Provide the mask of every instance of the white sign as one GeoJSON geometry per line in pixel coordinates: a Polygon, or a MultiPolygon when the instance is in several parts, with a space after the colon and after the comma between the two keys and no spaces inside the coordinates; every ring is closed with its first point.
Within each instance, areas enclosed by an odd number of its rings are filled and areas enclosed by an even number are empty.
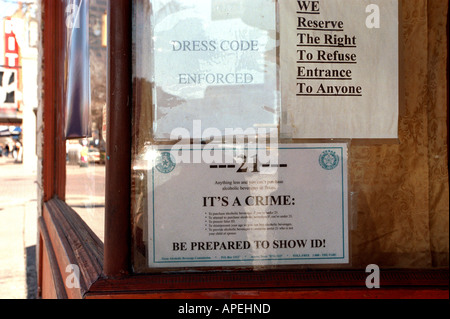
{"type": "Polygon", "coordinates": [[[276,9],[274,0],[256,0],[248,1],[226,0],[157,0],[152,2],[153,17],[154,23],[152,28],[154,83],[153,99],[155,118],[153,130],[155,139],[168,139],[175,128],[187,128],[193,138],[201,138],[192,131],[193,120],[201,120],[203,127],[216,127],[223,135],[226,128],[250,128],[262,126],[278,127],[279,97],[277,87],[277,68],[276,9]]]}
{"type": "Polygon", "coordinates": [[[182,155],[170,146],[158,146],[152,151],[153,165],[149,171],[148,188],[148,262],[150,268],[260,266],[269,265],[321,264],[343,264],[349,262],[348,229],[347,144],[292,144],[269,150],[276,155],[276,161],[266,163],[259,160],[266,150],[255,147],[215,149],[223,155],[223,163],[192,163],[196,159],[209,158],[210,151],[188,146],[182,155]],[[191,163],[179,162],[179,158],[192,159],[191,163]]]}
{"type": "Polygon", "coordinates": [[[312,1],[279,1],[280,11],[280,61],[281,88],[283,115],[282,133],[290,138],[398,138],[398,131],[399,78],[398,11],[398,0],[322,0],[312,1]]]}

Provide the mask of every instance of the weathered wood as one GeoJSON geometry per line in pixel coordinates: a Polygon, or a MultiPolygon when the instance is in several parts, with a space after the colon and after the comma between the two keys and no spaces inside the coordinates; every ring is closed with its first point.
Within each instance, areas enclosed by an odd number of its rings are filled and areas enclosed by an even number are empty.
{"type": "Polygon", "coordinates": [[[42,257],[42,264],[43,270],[41,282],[41,286],[43,289],[44,294],[43,295],[44,298],[50,298],[65,299],[68,297],[65,290],[63,281],[59,270],[57,258],[55,254],[47,228],[44,221],[41,216],[38,221],[38,225],[43,244],[42,247],[43,252],[42,257]]]}
{"type": "Polygon", "coordinates": [[[136,275],[131,272],[130,198],[131,188],[131,102],[132,98],[131,77],[131,25],[131,1],[121,0],[109,2],[109,19],[108,118],[105,246],[78,215],[64,202],[65,190],[65,168],[63,99],[63,77],[64,27],[64,0],[53,1],[43,0],[46,19],[43,34],[44,64],[44,143],[43,164],[44,216],[39,219],[40,241],[40,287],[45,289],[41,296],[59,298],[180,298],[186,299],[205,298],[267,299],[280,298],[346,298],[387,298],[400,299],[449,298],[449,286],[448,270],[381,270],[381,289],[366,289],[365,284],[367,273],[363,270],[280,270],[166,274],[162,273],[136,275]],[[65,288],[66,267],[72,263],[81,269],[80,288],[74,290],[65,288]]]}
{"type": "MultiPolygon", "coordinates": [[[[154,293],[158,291],[164,292],[185,290],[185,294],[191,290],[194,294],[196,290],[223,289],[227,290],[252,289],[284,289],[288,291],[292,289],[314,289],[320,287],[328,288],[336,290],[354,288],[368,290],[365,283],[368,274],[363,270],[291,270],[287,271],[235,272],[231,273],[165,274],[143,275],[136,275],[117,280],[104,278],[96,282],[91,288],[90,293],[101,293],[109,291],[150,291],[154,293]]],[[[448,289],[448,270],[443,270],[383,270],[380,279],[383,289],[408,288],[420,289],[434,287],[441,289],[448,289]]]]}
{"type": "Polygon", "coordinates": [[[52,267],[59,267],[55,270],[60,273],[63,280],[71,273],[67,273],[67,267],[70,265],[76,265],[80,271],[80,278],[79,287],[70,288],[66,286],[66,291],[68,298],[80,299],[88,292],[92,284],[98,280],[103,269],[102,260],[103,245],[96,235],[92,232],[84,221],[79,217],[77,213],[60,200],[54,199],[44,204],[43,220],[49,235],[48,239],[54,250],[57,262],[52,264],[52,267]]]}
{"type": "Polygon", "coordinates": [[[106,187],[105,192],[105,236],[104,271],[107,276],[118,277],[129,274],[131,268],[130,247],[131,249],[130,212],[131,198],[130,194],[131,184],[131,117],[132,85],[131,77],[132,73],[132,47],[131,43],[132,35],[132,1],[121,0],[108,3],[108,28],[109,32],[108,49],[107,121],[106,187]]]}
{"type": "Polygon", "coordinates": [[[59,7],[49,0],[44,0],[42,8],[46,18],[44,24],[44,31],[42,34],[43,56],[43,72],[44,76],[42,77],[43,83],[43,123],[45,123],[43,130],[44,144],[42,158],[42,178],[43,200],[46,201],[52,198],[55,192],[55,168],[54,164],[55,144],[54,144],[56,124],[55,117],[56,108],[54,106],[56,102],[56,95],[55,78],[57,75],[57,66],[54,62],[58,54],[56,50],[57,42],[54,37],[53,33],[56,28],[57,18],[57,8],[59,7]]]}
{"type": "Polygon", "coordinates": [[[148,292],[122,291],[122,292],[87,294],[85,299],[180,299],[184,300],[201,299],[250,299],[254,300],[261,299],[267,300],[280,299],[448,299],[449,297],[449,291],[444,289],[433,289],[429,288],[419,289],[365,289],[347,288],[335,289],[325,288],[323,289],[290,289],[286,290],[282,289],[258,290],[211,291],[199,291],[181,292],[177,291],[171,292],[148,292]]]}

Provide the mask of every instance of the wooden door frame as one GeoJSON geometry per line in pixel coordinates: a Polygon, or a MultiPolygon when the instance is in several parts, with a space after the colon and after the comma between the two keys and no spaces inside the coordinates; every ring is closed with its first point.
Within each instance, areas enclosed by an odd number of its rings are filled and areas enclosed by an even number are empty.
{"type": "Polygon", "coordinates": [[[109,30],[108,57],[106,194],[105,199],[105,240],[103,244],[78,215],[65,202],[65,142],[63,138],[64,118],[61,75],[62,71],[61,65],[64,52],[63,39],[63,16],[64,0],[42,0],[44,14],[43,49],[43,85],[44,95],[42,100],[44,125],[42,169],[43,200],[42,214],[39,218],[39,285],[42,297],[73,298],[243,298],[356,298],[449,298],[448,286],[449,282],[448,269],[434,270],[382,270],[381,275],[382,289],[368,289],[365,285],[366,274],[364,269],[356,270],[304,270],[251,272],[199,273],[138,275],[132,273],[130,215],[131,191],[131,170],[132,60],[132,1],[126,0],[108,1],[108,26],[109,30]],[[76,287],[67,287],[68,269],[72,264],[80,267],[80,285],[76,287]]]}

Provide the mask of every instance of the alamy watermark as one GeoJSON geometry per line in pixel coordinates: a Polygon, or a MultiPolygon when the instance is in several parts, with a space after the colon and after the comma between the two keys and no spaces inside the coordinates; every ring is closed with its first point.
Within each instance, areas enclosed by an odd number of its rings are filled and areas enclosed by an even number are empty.
{"type": "Polygon", "coordinates": [[[65,282],[65,284],[68,289],[79,289],[80,287],[80,269],[78,265],[72,264],[68,264],[65,270],[65,271],[67,275],[65,282]]]}
{"type": "Polygon", "coordinates": [[[368,289],[380,288],[380,269],[378,265],[374,264],[371,264],[366,267],[366,273],[371,273],[367,276],[365,284],[368,289]]]}
{"type": "Polygon", "coordinates": [[[276,171],[278,162],[278,128],[259,127],[255,128],[226,128],[222,131],[217,128],[207,128],[202,130],[201,120],[194,120],[192,130],[180,127],[173,129],[170,135],[170,140],[176,142],[171,148],[171,155],[176,163],[233,164],[238,164],[236,168],[238,173],[248,172],[269,174],[276,171]],[[200,149],[202,152],[192,152],[193,149],[200,149]]]}
{"type": "Polygon", "coordinates": [[[366,19],[366,27],[370,29],[374,28],[379,29],[380,27],[380,9],[378,5],[374,4],[371,4],[366,7],[366,13],[370,13],[366,19]]]}

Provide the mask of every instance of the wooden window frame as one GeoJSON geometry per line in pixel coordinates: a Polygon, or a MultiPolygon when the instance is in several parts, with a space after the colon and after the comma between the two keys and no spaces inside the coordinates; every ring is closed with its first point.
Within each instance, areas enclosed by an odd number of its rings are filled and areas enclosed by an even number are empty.
{"type": "Polygon", "coordinates": [[[64,32],[59,27],[63,22],[63,0],[41,0],[45,14],[43,34],[43,109],[42,114],[45,125],[43,131],[42,179],[43,197],[42,213],[38,220],[39,230],[39,269],[38,278],[41,297],[46,298],[249,298],[444,298],[449,299],[449,284],[448,269],[434,270],[381,270],[381,289],[368,289],[365,284],[367,273],[363,270],[272,270],[261,272],[193,273],[137,275],[133,273],[131,253],[131,178],[132,102],[133,96],[132,79],[132,1],[124,0],[108,1],[108,34],[107,145],[105,211],[105,239],[103,244],[72,208],[65,203],[65,141],[63,137],[64,122],[62,69],[64,52],[64,32]],[[77,265],[80,269],[80,284],[77,288],[66,285],[69,265],[77,265]]]}

